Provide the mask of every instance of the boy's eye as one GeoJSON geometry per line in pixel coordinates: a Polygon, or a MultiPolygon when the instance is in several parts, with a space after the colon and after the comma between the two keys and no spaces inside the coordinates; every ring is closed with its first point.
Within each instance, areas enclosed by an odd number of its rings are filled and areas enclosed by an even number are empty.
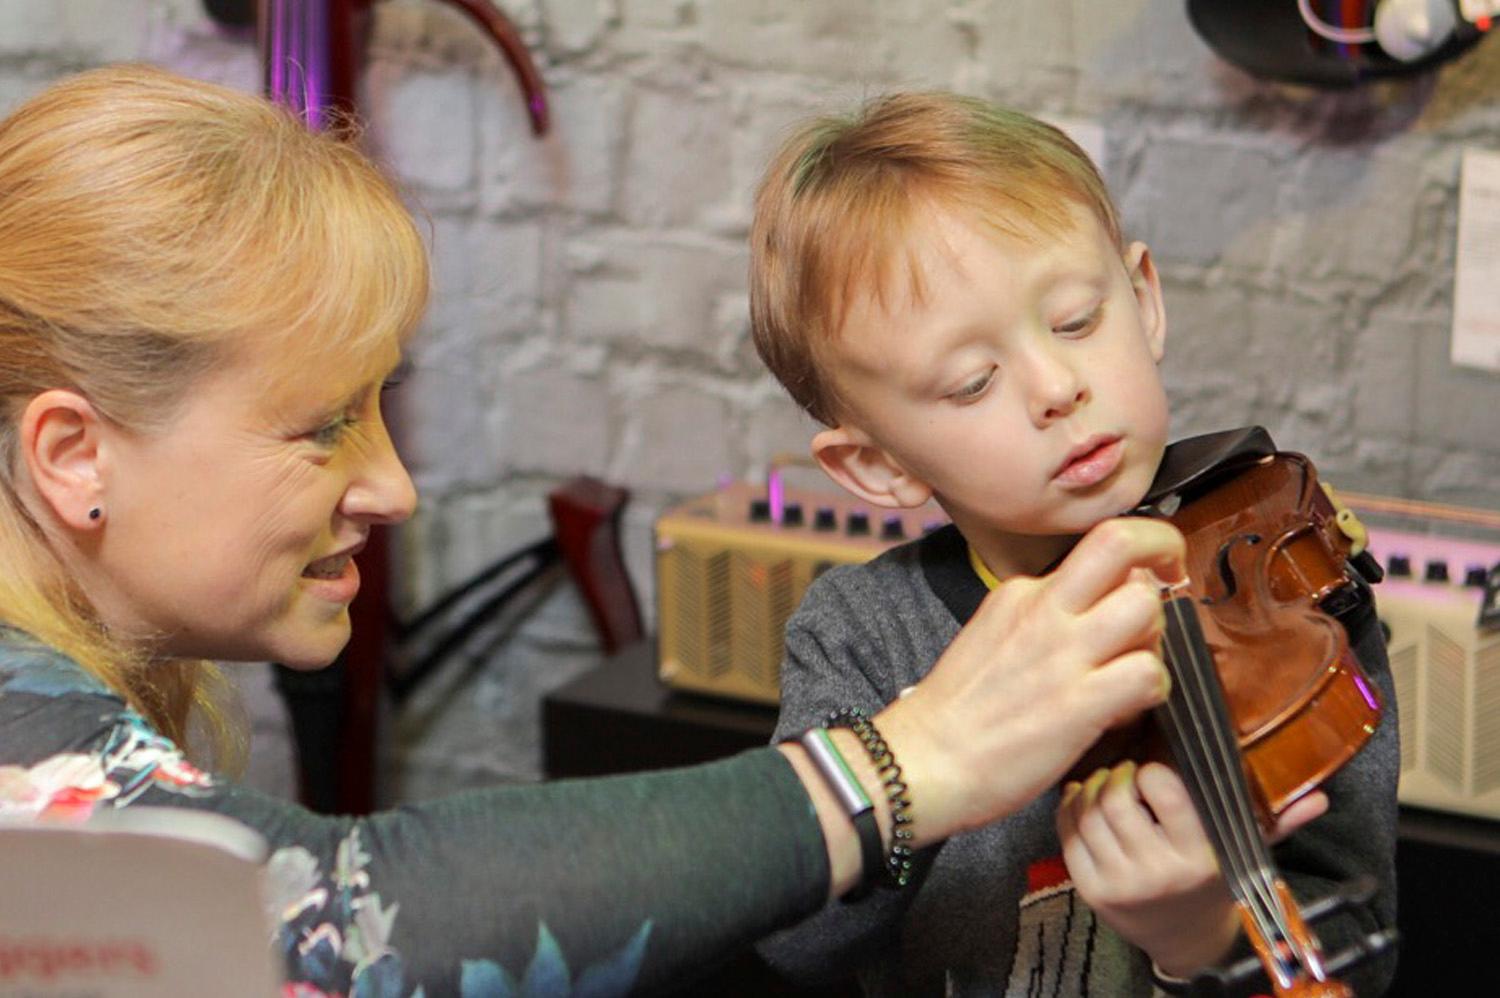
{"type": "Polygon", "coordinates": [[[989,368],[985,372],[966,383],[948,396],[952,400],[958,402],[966,402],[973,401],[982,396],[993,380],[995,368],[989,368]]]}
{"type": "Polygon", "coordinates": [[[1074,335],[1085,334],[1092,331],[1100,322],[1103,312],[1103,306],[1101,305],[1085,315],[1056,327],[1057,332],[1066,335],[1074,335]]]}

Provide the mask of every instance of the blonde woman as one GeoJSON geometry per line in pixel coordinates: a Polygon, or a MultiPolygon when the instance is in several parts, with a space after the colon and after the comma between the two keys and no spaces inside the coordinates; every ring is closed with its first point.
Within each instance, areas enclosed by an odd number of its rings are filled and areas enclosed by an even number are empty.
{"type": "Polygon", "coordinates": [[[209,810],[235,817],[268,838],[278,945],[290,980],[307,990],[388,995],[494,993],[521,979],[548,993],[618,994],[679,984],[737,946],[816,911],[827,898],[906,878],[911,850],[1015,811],[1051,785],[1109,723],[1159,701],[1165,682],[1154,648],[1160,609],[1130,597],[1125,581],[1137,566],[1179,577],[1181,538],[1162,524],[1112,522],[1086,539],[1054,576],[991,598],[928,678],[878,715],[701,768],[483,792],[360,819],[322,817],[232,783],[236,735],[217,710],[218,682],[206,660],[273,660],[312,670],[330,662],[348,638],[347,606],[360,585],[354,558],[372,525],[401,522],[417,500],[380,417],[380,396],[425,305],[428,269],[419,235],[384,176],[345,142],[311,132],[266,101],[143,67],[114,67],[83,74],[44,90],[0,124],[0,817],[46,818],[142,804],[209,810]],[[187,759],[190,722],[210,732],[209,747],[187,759]],[[1022,681],[1035,697],[1015,702],[1022,681]]]}

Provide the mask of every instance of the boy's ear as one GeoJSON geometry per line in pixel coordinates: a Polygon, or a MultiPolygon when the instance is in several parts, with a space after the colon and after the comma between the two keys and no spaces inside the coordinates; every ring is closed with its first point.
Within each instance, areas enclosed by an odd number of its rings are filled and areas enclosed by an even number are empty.
{"type": "Polygon", "coordinates": [[[1154,360],[1160,362],[1164,355],[1164,344],[1167,330],[1165,308],[1158,275],[1148,248],[1142,242],[1134,242],[1126,249],[1124,261],[1136,298],[1142,329],[1146,336],[1154,360]]]}
{"type": "Polygon", "coordinates": [[[86,530],[99,526],[99,519],[89,517],[89,511],[102,505],[103,481],[101,457],[102,418],[89,401],[76,392],[54,388],[32,398],[23,411],[20,426],[21,456],[37,494],[59,520],[71,529],[86,530]]]}
{"type": "Polygon", "coordinates": [[[816,433],[811,444],[812,454],[825,473],[844,489],[872,505],[888,508],[915,508],[927,502],[932,496],[932,489],[923,481],[911,475],[885,450],[875,445],[863,431],[851,426],[839,426],[816,433]]]}

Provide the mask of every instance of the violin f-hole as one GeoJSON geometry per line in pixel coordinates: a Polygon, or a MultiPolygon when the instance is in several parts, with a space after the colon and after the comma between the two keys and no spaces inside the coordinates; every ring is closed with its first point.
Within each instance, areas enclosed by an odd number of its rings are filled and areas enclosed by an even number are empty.
{"type": "Polygon", "coordinates": [[[1220,595],[1203,597],[1201,601],[1204,605],[1211,605],[1234,598],[1238,590],[1238,580],[1231,560],[1233,545],[1243,542],[1248,545],[1256,545],[1263,539],[1259,533],[1248,533],[1234,537],[1219,548],[1216,559],[1216,570],[1224,589],[1220,595]]]}

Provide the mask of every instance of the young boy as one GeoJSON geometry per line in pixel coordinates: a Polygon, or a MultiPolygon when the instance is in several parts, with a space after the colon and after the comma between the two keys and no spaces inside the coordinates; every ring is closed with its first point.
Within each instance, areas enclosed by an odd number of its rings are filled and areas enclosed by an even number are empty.
{"type": "MultiPolygon", "coordinates": [[[[830,570],[815,583],[787,628],[778,738],[795,735],[839,708],[879,709],[924,675],[990,590],[1014,578],[1043,575],[1094,525],[1136,507],[1154,478],[1166,443],[1169,410],[1157,370],[1168,330],[1159,281],[1146,246],[1124,242],[1115,208],[1093,164],[1063,133],[1024,115],[951,94],[904,94],[876,100],[851,117],[812,121],[776,154],[758,192],[752,238],[752,325],[760,355],[798,403],[826,426],[811,442],[816,460],[838,484],[874,507],[910,508],[935,498],[953,524],[864,565],[830,570]]],[[[856,972],[867,994],[1135,995],[1166,987],[1247,953],[1233,905],[1181,780],[1165,766],[1124,764],[1040,797],[1001,822],[959,836],[917,857],[914,883],[851,903],[835,902],[814,918],[761,944],[766,959],[793,978],[813,983],[856,972]]],[[[1387,720],[1353,762],[1283,817],[1276,860],[1304,903],[1359,874],[1372,874],[1381,887],[1372,904],[1314,926],[1329,954],[1394,919],[1396,738],[1393,695],[1378,626],[1368,608],[1349,628],[1358,655],[1386,696],[1387,720]]],[[[1362,994],[1381,994],[1395,962],[1381,957],[1345,977],[1362,994]]]]}

